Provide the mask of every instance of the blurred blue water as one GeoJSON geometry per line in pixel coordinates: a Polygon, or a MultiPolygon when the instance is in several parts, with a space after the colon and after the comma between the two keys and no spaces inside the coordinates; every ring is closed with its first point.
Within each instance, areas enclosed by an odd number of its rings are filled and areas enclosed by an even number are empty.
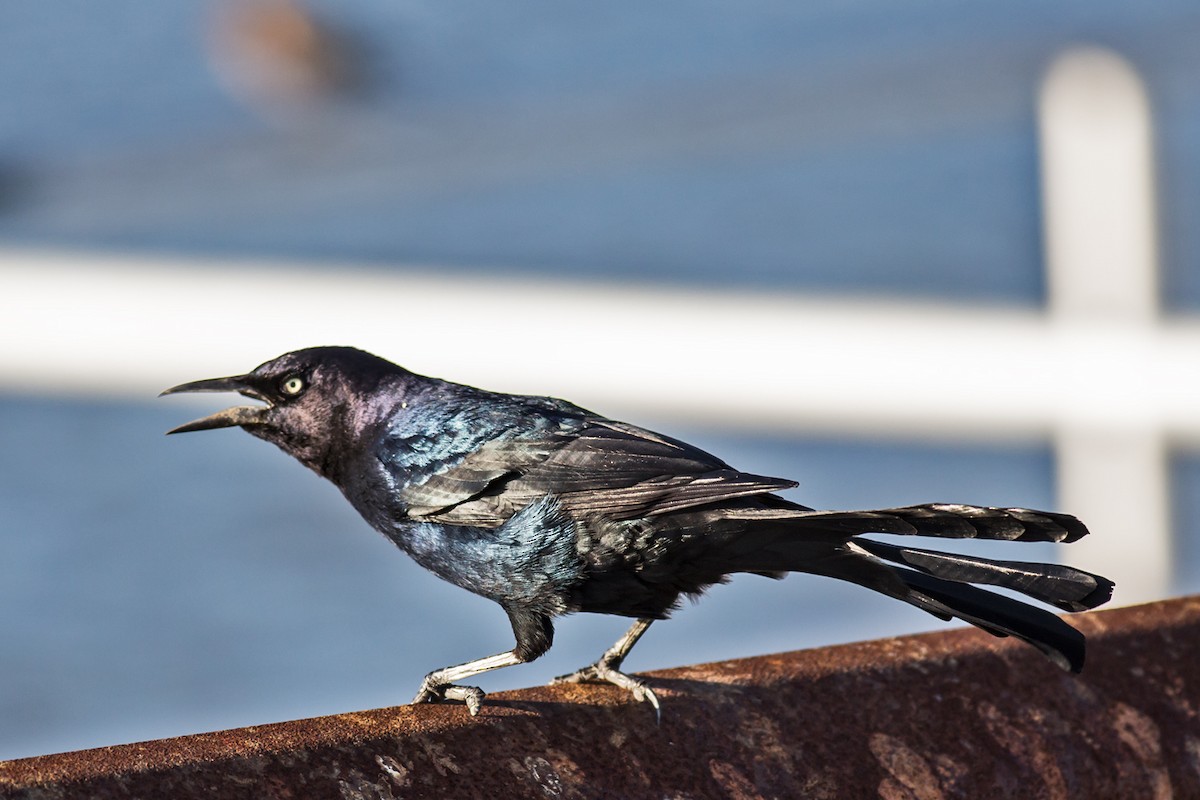
{"type": "MultiPolygon", "coordinates": [[[[511,647],[511,633],[500,608],[431,577],[362,522],[334,489],[271,447],[236,430],[166,439],[161,432],[198,411],[185,403],[128,404],[7,396],[0,403],[0,652],[0,759],[407,702],[427,670],[511,647]]],[[[1052,506],[1050,457],[1044,448],[987,448],[862,444],[680,428],[660,419],[658,428],[687,438],[753,472],[790,476],[802,482],[796,499],[826,507],[880,506],[935,500],[1052,506]]],[[[938,627],[937,620],[855,587],[799,575],[777,583],[744,575],[651,630],[630,659],[633,670],[699,662],[938,627]]],[[[543,661],[483,677],[485,689],[538,683],[591,660],[621,633],[627,621],[581,615],[561,621],[555,647],[543,661]]],[[[1020,557],[1051,556],[1048,546],[1024,546],[1020,557]]]]}

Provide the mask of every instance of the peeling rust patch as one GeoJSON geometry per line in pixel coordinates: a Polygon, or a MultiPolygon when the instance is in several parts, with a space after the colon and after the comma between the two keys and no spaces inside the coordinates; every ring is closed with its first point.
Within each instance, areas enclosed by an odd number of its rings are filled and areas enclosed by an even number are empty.
{"type": "Polygon", "coordinates": [[[492,695],[480,716],[472,719],[458,706],[399,707],[0,763],[0,798],[334,798],[513,797],[813,798],[878,797],[890,800],[950,800],[979,797],[1200,798],[1200,597],[1074,616],[1090,640],[1088,667],[1078,679],[1058,670],[1025,648],[966,629],[662,671],[650,676],[663,701],[663,725],[616,688],[567,684],[492,695]]]}

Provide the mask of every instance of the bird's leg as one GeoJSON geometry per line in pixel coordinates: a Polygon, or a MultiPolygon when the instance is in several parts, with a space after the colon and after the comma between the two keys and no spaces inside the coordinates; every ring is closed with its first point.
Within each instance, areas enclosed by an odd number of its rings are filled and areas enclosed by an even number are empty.
{"type": "Polygon", "coordinates": [[[660,718],[660,704],[654,691],[641,680],[619,671],[620,667],[632,648],[651,625],[654,620],[643,618],[636,621],[595,663],[570,674],[554,678],[551,683],[607,682],[630,691],[636,700],[648,702],[655,709],[656,718],[660,718]]]}
{"type": "Polygon", "coordinates": [[[446,667],[429,673],[423,681],[420,690],[412,702],[416,704],[447,699],[465,702],[472,717],[479,713],[485,694],[479,687],[453,685],[458,681],[489,671],[531,661],[542,655],[550,648],[553,638],[553,627],[550,618],[539,613],[521,609],[506,608],[516,639],[516,645],[512,651],[504,652],[454,666],[446,667]]]}
{"type": "Polygon", "coordinates": [[[420,690],[412,702],[416,704],[446,699],[464,701],[472,717],[479,713],[485,693],[477,687],[453,685],[458,681],[492,670],[515,665],[523,662],[514,651],[509,651],[433,671],[424,678],[420,690]]]}

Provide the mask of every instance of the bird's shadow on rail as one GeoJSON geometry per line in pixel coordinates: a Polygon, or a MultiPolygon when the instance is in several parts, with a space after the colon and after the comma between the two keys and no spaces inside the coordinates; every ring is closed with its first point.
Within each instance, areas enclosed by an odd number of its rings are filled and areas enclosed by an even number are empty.
{"type": "MultiPolygon", "coordinates": [[[[550,699],[521,699],[499,695],[489,695],[481,712],[486,714],[489,708],[504,710],[506,715],[550,717],[580,712],[586,710],[614,714],[644,715],[651,724],[655,723],[654,709],[647,703],[634,700],[627,691],[611,685],[599,683],[566,684],[570,687],[570,697],[550,699]]],[[[647,683],[658,695],[661,705],[661,724],[666,724],[691,697],[711,698],[715,695],[742,696],[747,693],[762,690],[762,686],[752,686],[718,680],[703,680],[694,678],[649,677],[647,683]],[[672,706],[676,706],[676,712],[672,714],[672,706]]],[[[521,692],[542,692],[547,687],[535,687],[521,692]]],[[[553,687],[556,692],[561,684],[553,687]]]]}

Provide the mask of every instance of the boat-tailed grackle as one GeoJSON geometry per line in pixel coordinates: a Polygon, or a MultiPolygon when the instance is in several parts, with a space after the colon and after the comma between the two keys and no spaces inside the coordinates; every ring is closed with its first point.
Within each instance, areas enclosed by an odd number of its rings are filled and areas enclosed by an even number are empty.
{"type": "Polygon", "coordinates": [[[414,703],[457,698],[477,714],[484,692],[458,683],[480,673],[537,659],[551,647],[554,617],[580,610],[635,618],[630,630],[593,664],[556,681],[609,681],[659,709],[658,698],[646,683],[620,671],[623,660],[653,620],[666,618],[684,595],[695,596],[739,571],[773,577],[799,571],[846,580],[906,602],[945,620],[956,617],[996,635],[1022,638],[1066,670],[1082,669],[1085,637],[1051,612],[970,584],[1004,587],[1069,612],[1096,607],[1111,598],[1112,581],[1068,566],[984,559],[862,538],[870,532],[933,537],[1072,542],[1087,534],[1086,526],[1070,515],[1025,509],[934,504],[866,511],[814,511],[777,495],[794,481],[745,473],[684,442],[604,417],[559,399],[495,393],[418,375],[359,349],[319,346],[285,354],[244,375],[185,383],[163,392],[238,392],[263,404],[230,408],[176,428],[171,433],[237,426],[274,444],[338,486],[363,517],[422,566],[453,584],[498,602],[509,616],[516,642],[514,649],[427,674],[414,703]]]}

